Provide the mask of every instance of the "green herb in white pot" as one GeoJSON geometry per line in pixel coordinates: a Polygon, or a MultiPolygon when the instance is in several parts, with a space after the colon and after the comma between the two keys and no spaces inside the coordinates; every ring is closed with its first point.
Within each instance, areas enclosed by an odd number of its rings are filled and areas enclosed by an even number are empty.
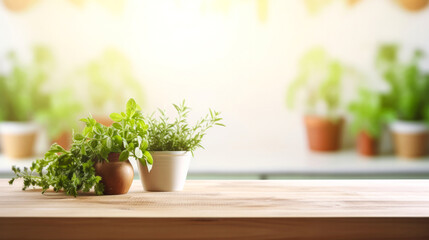
{"type": "Polygon", "coordinates": [[[179,191],[183,189],[192,156],[195,150],[199,148],[203,148],[201,141],[206,134],[207,130],[215,126],[225,126],[221,123],[222,119],[219,112],[209,110],[209,114],[199,120],[196,124],[192,125],[188,124],[188,115],[190,110],[183,101],[180,105],[173,104],[177,112],[177,117],[171,121],[164,110],[158,110],[159,116],[156,118],[154,114],[148,118],[148,148],[153,158],[153,164],[150,169],[147,164],[139,162],[139,170],[143,186],[146,191],[179,191]]]}

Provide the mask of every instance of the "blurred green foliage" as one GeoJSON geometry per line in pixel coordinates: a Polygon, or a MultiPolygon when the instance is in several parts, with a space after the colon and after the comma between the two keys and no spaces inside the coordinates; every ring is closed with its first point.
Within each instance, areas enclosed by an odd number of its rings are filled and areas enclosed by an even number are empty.
{"type": "Polygon", "coordinates": [[[77,119],[77,115],[81,111],[81,107],[74,96],[72,90],[64,88],[57,90],[47,89],[49,85],[52,85],[52,74],[55,69],[55,60],[52,53],[48,47],[41,45],[37,45],[33,47],[32,56],[32,60],[28,65],[20,62],[15,52],[10,52],[7,57],[11,68],[9,73],[0,75],[0,121],[36,121],[46,127],[49,136],[52,138],[58,137],[62,131],[69,130],[74,126],[77,119]]]}
{"type": "Polygon", "coordinates": [[[130,96],[133,96],[140,105],[143,101],[142,87],[137,79],[134,75],[132,65],[127,57],[119,51],[113,48],[108,48],[100,56],[90,62],[82,68],[77,71],[83,81],[82,86],[87,86],[87,93],[85,105],[91,113],[99,113],[104,114],[104,112],[108,111],[107,107],[110,106],[114,108],[114,111],[119,111],[124,102],[128,100],[130,96]]]}
{"type": "Polygon", "coordinates": [[[11,52],[6,56],[11,66],[10,73],[0,74],[0,121],[30,121],[35,119],[37,114],[49,108],[49,95],[43,87],[48,81],[50,70],[53,64],[53,58],[49,49],[43,46],[35,46],[33,49],[33,58],[31,64],[25,64],[20,61],[15,52],[11,52]]]}
{"type": "Polygon", "coordinates": [[[383,103],[382,97],[381,93],[364,88],[360,88],[358,95],[358,99],[349,104],[349,110],[353,117],[351,124],[351,126],[353,133],[357,134],[361,131],[363,131],[370,135],[371,137],[376,138],[380,137],[384,124],[385,124],[395,119],[395,112],[391,109],[387,107],[383,103]]]}
{"type": "Polygon", "coordinates": [[[72,90],[67,88],[63,88],[52,92],[49,96],[49,107],[45,110],[40,112],[37,116],[36,120],[44,125],[45,125],[48,135],[52,140],[59,136],[64,132],[72,133],[72,130],[77,130],[79,127],[77,120],[79,115],[82,111],[83,107],[76,99],[72,90]]]}
{"type": "Polygon", "coordinates": [[[389,93],[383,96],[384,105],[396,111],[396,116],[399,120],[414,121],[425,121],[429,124],[429,74],[421,70],[419,63],[423,56],[423,52],[419,50],[415,50],[413,56],[409,60],[404,62],[399,60],[399,47],[394,44],[386,44],[380,46],[376,58],[376,67],[390,87],[389,93]]]}
{"type": "Polygon", "coordinates": [[[298,74],[288,89],[287,96],[287,104],[289,108],[294,107],[298,95],[301,91],[305,92],[305,104],[308,112],[314,112],[318,103],[324,103],[327,109],[327,117],[335,119],[337,117],[336,112],[340,105],[341,84],[343,75],[344,67],[340,62],[330,57],[323,48],[318,47],[312,49],[301,58],[299,65],[298,74]]]}

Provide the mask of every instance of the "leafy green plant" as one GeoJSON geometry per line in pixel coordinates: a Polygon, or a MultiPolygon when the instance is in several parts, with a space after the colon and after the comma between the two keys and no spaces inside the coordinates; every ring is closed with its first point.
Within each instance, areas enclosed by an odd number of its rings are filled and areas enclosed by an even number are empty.
{"type": "Polygon", "coordinates": [[[147,133],[148,126],[145,122],[140,108],[132,98],[127,103],[126,111],[121,113],[111,113],[112,120],[117,121],[110,127],[104,126],[94,120],[91,116],[82,120],[86,125],[82,132],[73,136],[73,142],[70,150],[68,151],[56,144],[52,145],[49,151],[45,154],[44,158],[34,161],[29,169],[25,168],[22,170],[16,167],[11,167],[16,176],[12,178],[9,183],[12,184],[16,179],[23,178],[24,182],[23,191],[31,186],[38,186],[43,189],[43,193],[52,186],[54,191],[64,190],[66,194],[76,196],[79,191],[87,192],[94,188],[96,194],[103,194],[103,186],[100,181],[101,177],[95,175],[94,164],[97,161],[108,161],[108,153],[120,153],[119,160],[123,161],[131,157],[137,159],[143,163],[152,164],[153,160],[150,154],[147,150],[148,146],[147,133]]]}
{"type": "Polygon", "coordinates": [[[356,134],[363,131],[370,135],[370,136],[374,138],[378,138],[381,134],[383,125],[393,120],[395,115],[393,110],[384,106],[382,99],[382,94],[363,88],[359,90],[358,99],[349,105],[349,110],[352,114],[353,118],[351,125],[352,131],[356,134]]]}
{"type": "Polygon", "coordinates": [[[159,117],[155,118],[153,113],[148,119],[148,131],[149,151],[188,151],[192,152],[199,148],[203,148],[201,141],[206,134],[207,130],[215,126],[225,126],[221,122],[220,113],[209,109],[209,114],[199,120],[195,125],[191,126],[188,122],[187,118],[190,110],[186,105],[184,100],[180,105],[173,104],[178,116],[171,122],[164,110],[159,109],[159,117]]]}
{"type": "Polygon", "coordinates": [[[314,48],[305,54],[300,60],[298,74],[288,89],[287,96],[287,104],[289,108],[294,107],[299,93],[305,93],[305,105],[307,112],[315,112],[318,104],[324,104],[327,112],[326,115],[331,118],[336,118],[336,112],[340,105],[340,98],[342,79],[344,70],[344,66],[339,61],[332,58],[321,48],[314,48]]]}
{"type": "Polygon", "coordinates": [[[387,106],[395,110],[397,119],[408,121],[426,121],[429,125],[429,73],[422,71],[419,66],[419,62],[423,56],[423,52],[419,50],[415,51],[411,59],[406,62],[400,61],[398,56],[399,48],[396,44],[386,44],[380,46],[376,58],[376,66],[379,71],[390,87],[389,93],[384,95],[383,100],[387,106]]]}
{"type": "Polygon", "coordinates": [[[77,125],[78,115],[82,112],[83,106],[78,102],[77,102],[72,91],[69,89],[64,88],[50,93],[49,98],[49,107],[42,111],[36,116],[36,120],[44,125],[50,138],[54,139],[59,136],[65,131],[69,131],[70,134],[72,130],[77,130],[79,126],[77,125]]]}
{"type": "Polygon", "coordinates": [[[0,105],[0,120],[7,121],[27,121],[34,120],[37,114],[49,108],[49,95],[45,91],[44,87],[49,77],[50,70],[53,63],[53,58],[51,53],[47,47],[39,45],[33,48],[33,61],[29,64],[25,64],[20,61],[14,52],[10,52],[7,57],[7,59],[12,66],[11,71],[7,74],[0,75],[0,94],[1,98],[0,105]]]}
{"type": "Polygon", "coordinates": [[[108,48],[99,56],[77,70],[75,78],[76,77],[82,81],[75,81],[79,84],[77,88],[81,89],[83,85],[87,92],[80,92],[87,108],[92,113],[102,114],[111,107],[116,110],[121,108],[121,104],[127,100],[128,96],[136,96],[135,100],[139,103],[143,102],[142,95],[143,97],[142,87],[133,72],[132,64],[126,56],[115,48],[108,48]]]}

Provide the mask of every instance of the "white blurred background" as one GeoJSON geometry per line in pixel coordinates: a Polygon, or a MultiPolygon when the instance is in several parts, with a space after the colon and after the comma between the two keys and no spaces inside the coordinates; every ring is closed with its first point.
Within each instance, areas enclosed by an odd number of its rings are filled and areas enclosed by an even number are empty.
{"type": "MultiPolygon", "coordinates": [[[[323,161],[344,161],[348,158],[356,158],[353,154],[341,153],[337,156],[317,155],[308,152],[301,113],[288,110],[285,103],[287,87],[295,76],[299,58],[312,46],[323,46],[331,54],[358,68],[368,76],[367,80],[376,87],[379,80],[374,73],[374,55],[379,44],[388,42],[399,43],[403,49],[421,48],[429,54],[429,8],[416,12],[407,11],[391,0],[370,1],[364,0],[352,4],[347,1],[338,0],[321,2],[319,7],[309,7],[310,2],[318,6],[317,1],[247,0],[224,1],[220,0],[162,0],[92,1],[40,0],[25,11],[14,12],[0,5],[0,56],[12,49],[25,56],[34,44],[41,43],[49,46],[57,59],[56,67],[53,71],[59,86],[68,81],[67,74],[83,63],[101,54],[104,49],[112,47],[120,50],[131,60],[135,74],[143,86],[143,111],[152,112],[158,107],[171,109],[171,104],[185,99],[193,110],[191,115],[193,120],[206,113],[209,107],[222,112],[226,128],[212,129],[204,140],[206,150],[198,151],[191,167],[191,171],[206,173],[217,172],[239,172],[258,173],[257,169],[274,171],[291,166],[284,162],[292,162],[300,167],[300,161],[321,157],[315,165],[324,170],[323,161]]],[[[349,136],[345,141],[345,149],[352,151],[353,138],[349,136]]],[[[429,58],[426,58],[423,67],[429,69],[429,58]]],[[[354,92],[350,90],[345,96],[351,99],[354,92]]]]}

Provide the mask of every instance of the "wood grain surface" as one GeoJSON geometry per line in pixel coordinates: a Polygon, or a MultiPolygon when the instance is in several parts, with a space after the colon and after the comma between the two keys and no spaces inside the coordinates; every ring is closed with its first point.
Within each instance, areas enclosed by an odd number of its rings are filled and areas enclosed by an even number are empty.
{"type": "Polygon", "coordinates": [[[429,180],[290,180],[268,181],[187,181],[184,192],[143,192],[140,181],[135,181],[129,193],[124,195],[108,196],[81,195],[76,198],[67,196],[62,193],[48,192],[43,196],[37,188],[21,192],[21,182],[16,182],[13,186],[9,186],[6,179],[0,179],[0,239],[185,239],[374,239],[429,239],[429,180]]]}

